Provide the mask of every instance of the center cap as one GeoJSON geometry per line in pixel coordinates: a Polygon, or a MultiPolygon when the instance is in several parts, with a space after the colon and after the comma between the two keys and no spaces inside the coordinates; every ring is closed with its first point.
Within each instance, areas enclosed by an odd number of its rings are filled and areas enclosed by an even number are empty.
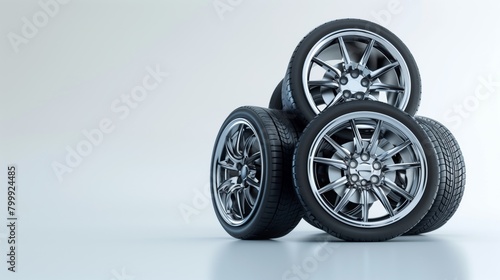
{"type": "Polygon", "coordinates": [[[382,167],[381,163],[372,158],[367,154],[365,153],[358,156],[353,157],[348,164],[348,175],[351,183],[357,186],[363,186],[361,187],[370,186],[372,184],[378,185],[383,176],[382,167]]]}
{"type": "Polygon", "coordinates": [[[372,168],[370,164],[366,163],[362,163],[357,166],[356,170],[360,177],[366,180],[370,180],[372,173],[372,168]]]}
{"type": "Polygon", "coordinates": [[[355,77],[355,78],[348,74],[341,78],[340,91],[342,92],[347,91],[345,90],[352,92],[350,93],[355,93],[359,92],[364,93],[367,91],[367,86],[363,86],[362,84],[362,80],[365,79],[362,75],[359,75],[355,77]]]}
{"type": "Polygon", "coordinates": [[[240,172],[240,176],[242,179],[246,179],[248,175],[249,171],[249,169],[247,165],[245,165],[241,168],[240,172]]]}

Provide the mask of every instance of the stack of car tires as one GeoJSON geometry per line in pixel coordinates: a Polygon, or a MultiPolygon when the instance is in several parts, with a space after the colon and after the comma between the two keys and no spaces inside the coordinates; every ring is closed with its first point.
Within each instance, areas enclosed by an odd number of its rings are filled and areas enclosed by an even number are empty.
{"type": "Polygon", "coordinates": [[[419,71],[412,55],[403,42],[387,29],[371,22],[354,19],[343,19],[327,23],[310,32],[297,46],[291,58],[285,76],[272,95],[269,108],[245,106],[234,110],[223,124],[216,140],[211,163],[211,193],[215,212],[223,228],[233,237],[243,239],[261,239],[276,238],[286,235],[303,219],[315,227],[339,238],[350,241],[384,241],[404,234],[414,235],[432,231],[442,226],[453,216],[459,205],[465,187],[465,165],[458,143],[449,130],[438,122],[429,118],[415,116],[420,102],[421,86],[419,71]]]}

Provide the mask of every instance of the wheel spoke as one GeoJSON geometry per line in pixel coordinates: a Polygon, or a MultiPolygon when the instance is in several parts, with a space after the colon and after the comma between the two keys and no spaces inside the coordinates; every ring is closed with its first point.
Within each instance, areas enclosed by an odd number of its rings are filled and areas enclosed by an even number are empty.
{"type": "Polygon", "coordinates": [[[373,83],[370,87],[370,91],[383,91],[396,93],[400,93],[404,92],[405,89],[402,87],[395,85],[391,85],[383,83],[373,83]]]}
{"type": "Polygon", "coordinates": [[[317,87],[325,87],[334,89],[339,88],[339,84],[336,82],[331,80],[325,79],[321,80],[317,80],[309,81],[308,84],[310,88],[317,87]]]}
{"type": "Polygon", "coordinates": [[[392,181],[386,178],[385,180],[384,178],[384,186],[388,187],[389,189],[398,194],[406,199],[410,201],[413,200],[414,197],[408,192],[402,188],[392,181]]]}
{"type": "Polygon", "coordinates": [[[362,216],[363,222],[368,222],[369,210],[368,195],[368,191],[366,190],[361,190],[362,203],[362,216]]]}
{"type": "Polygon", "coordinates": [[[370,78],[373,80],[374,80],[380,77],[396,67],[399,66],[399,61],[398,63],[397,61],[390,64],[384,66],[374,71],[370,74],[370,78]]]}
{"type": "Polygon", "coordinates": [[[357,153],[362,153],[363,149],[363,141],[359,131],[357,127],[354,119],[351,119],[350,121],[353,134],[353,139],[355,148],[357,153]]]}
{"type": "Polygon", "coordinates": [[[384,168],[384,172],[387,172],[401,170],[405,170],[413,168],[417,168],[421,166],[421,163],[419,162],[412,162],[410,163],[402,163],[387,165],[384,168]]]}
{"type": "Polygon", "coordinates": [[[261,152],[259,151],[256,152],[252,155],[246,159],[245,163],[253,163],[259,159],[260,159],[261,152]]]}
{"type": "Polygon", "coordinates": [[[380,120],[378,120],[373,132],[370,142],[368,146],[368,150],[371,156],[375,155],[376,152],[379,145],[379,139],[382,125],[382,121],[380,120]]]}
{"type": "Polygon", "coordinates": [[[234,163],[236,163],[240,161],[240,156],[235,153],[231,143],[232,141],[228,140],[225,145],[226,155],[228,159],[234,163]]]}
{"type": "Polygon", "coordinates": [[[222,161],[218,161],[219,166],[225,169],[229,170],[238,171],[238,169],[233,162],[233,164],[230,163],[226,160],[222,161]]]}
{"type": "Polygon", "coordinates": [[[362,66],[366,66],[367,63],[370,57],[375,41],[375,40],[372,39],[367,45],[365,49],[362,57],[360,60],[359,64],[362,66]]]}
{"type": "Polygon", "coordinates": [[[250,206],[252,208],[254,207],[255,203],[255,198],[253,197],[252,196],[249,189],[247,188],[245,188],[243,192],[244,193],[244,197],[247,202],[250,206]]]}
{"type": "Polygon", "coordinates": [[[327,103],[327,107],[330,107],[336,104],[342,99],[342,95],[341,93],[337,93],[337,94],[333,100],[328,104],[327,103]]]}
{"type": "Polygon", "coordinates": [[[334,182],[330,183],[319,189],[318,188],[318,193],[320,194],[324,194],[324,193],[332,190],[339,187],[343,186],[348,182],[347,177],[346,178],[345,176],[338,179],[334,182]]]}
{"type": "Polygon", "coordinates": [[[377,186],[373,186],[373,192],[378,199],[391,217],[395,214],[393,209],[389,201],[383,191],[377,186]]]}
{"type": "Polygon", "coordinates": [[[333,211],[336,213],[344,209],[345,205],[346,206],[350,199],[356,191],[356,189],[354,188],[348,188],[344,194],[342,198],[333,211]]]}
{"type": "Polygon", "coordinates": [[[250,155],[250,151],[257,138],[256,138],[253,134],[251,138],[250,136],[247,140],[246,138],[243,151],[243,156],[246,157],[248,157],[250,155]]]}
{"type": "Polygon", "coordinates": [[[400,100],[404,94],[400,94],[400,93],[404,93],[404,91],[396,92],[392,92],[388,91],[388,92],[393,93],[397,93],[395,97],[395,101],[393,96],[391,99],[388,99],[388,102],[390,102],[390,104],[400,104],[400,100]],[[390,101],[393,100],[394,100],[394,102],[390,101]]]}
{"type": "Polygon", "coordinates": [[[344,158],[348,158],[350,155],[350,151],[349,151],[345,148],[341,146],[334,140],[329,136],[325,134],[324,138],[329,144],[333,146],[340,155],[344,158]]]}
{"type": "Polygon", "coordinates": [[[396,146],[385,152],[381,155],[379,160],[382,161],[392,157],[403,150],[411,144],[411,140],[407,140],[402,143],[396,146]]]}
{"type": "Polygon", "coordinates": [[[315,163],[320,163],[332,166],[342,170],[346,170],[347,168],[347,166],[345,162],[344,161],[330,158],[316,157],[313,159],[315,163]]]}
{"type": "Polygon", "coordinates": [[[241,146],[243,139],[243,133],[245,129],[245,125],[241,124],[239,128],[237,134],[238,132],[236,143],[236,148],[235,146],[236,151],[234,152],[241,154],[242,148],[241,150],[241,146]]]}
{"type": "Polygon", "coordinates": [[[255,180],[255,179],[248,177],[245,179],[245,183],[249,186],[255,188],[255,189],[260,190],[260,183],[255,180]]]}
{"type": "Polygon", "coordinates": [[[242,197],[243,193],[240,189],[235,195],[236,199],[236,204],[238,208],[238,212],[240,213],[240,217],[243,217],[244,213],[245,215],[244,207],[242,205],[242,197]]]}
{"type": "Polygon", "coordinates": [[[341,52],[344,63],[344,67],[346,71],[348,66],[349,65],[351,64],[351,60],[349,55],[344,41],[342,37],[339,37],[338,39],[339,43],[339,47],[341,52]]]}
{"type": "Polygon", "coordinates": [[[225,209],[227,214],[229,214],[233,212],[231,209],[232,209],[233,205],[233,201],[231,200],[231,196],[230,194],[226,194],[224,203],[225,205],[225,209]]]}
{"type": "Polygon", "coordinates": [[[320,66],[327,71],[330,71],[330,73],[334,72],[333,73],[334,78],[340,78],[341,75],[341,71],[338,69],[330,65],[324,61],[316,57],[315,57],[311,59],[313,60],[312,61],[320,66]]]}
{"type": "Polygon", "coordinates": [[[238,177],[235,176],[228,179],[227,179],[218,186],[218,191],[221,192],[230,193],[236,189],[239,184],[237,183],[238,177]]]}

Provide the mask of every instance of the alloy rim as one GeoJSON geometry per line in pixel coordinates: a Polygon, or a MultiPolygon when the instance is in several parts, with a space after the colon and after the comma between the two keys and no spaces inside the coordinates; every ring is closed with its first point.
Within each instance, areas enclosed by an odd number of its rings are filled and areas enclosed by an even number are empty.
{"type": "Polygon", "coordinates": [[[234,120],[228,124],[222,132],[216,147],[215,155],[213,165],[215,175],[212,183],[217,209],[219,213],[227,223],[233,226],[239,226],[245,224],[254,213],[261,194],[261,188],[263,164],[261,153],[261,145],[256,133],[255,129],[251,123],[244,119],[239,118],[234,120]]]}
{"type": "Polygon", "coordinates": [[[343,102],[355,100],[375,100],[390,104],[401,110],[405,110],[410,98],[411,81],[408,67],[403,57],[394,45],[380,35],[361,29],[346,29],[329,34],[317,42],[307,55],[302,72],[303,88],[308,102],[312,110],[317,114],[329,107],[343,102]]]}
{"type": "Polygon", "coordinates": [[[342,116],[332,121],[321,130],[314,139],[308,154],[308,168],[309,184],[317,200],[323,209],[336,219],[351,226],[372,228],[389,225],[408,215],[415,207],[423,195],[427,179],[427,164],[423,147],[412,131],[396,119],[383,114],[372,112],[354,112],[342,116]]]}

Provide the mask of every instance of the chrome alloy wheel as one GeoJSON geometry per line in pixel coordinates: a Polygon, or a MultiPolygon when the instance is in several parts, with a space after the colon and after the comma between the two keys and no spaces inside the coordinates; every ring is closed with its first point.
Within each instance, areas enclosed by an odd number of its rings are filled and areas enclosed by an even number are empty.
{"type": "Polygon", "coordinates": [[[324,210],[337,220],[348,225],[365,228],[375,228],[389,225],[403,218],[415,208],[423,194],[426,186],[428,168],[423,147],[411,130],[394,118],[377,112],[359,111],[340,116],[329,123],[317,134],[309,150],[307,166],[309,184],[316,199],[324,210]]]}
{"type": "Polygon", "coordinates": [[[378,34],[362,29],[353,28],[336,31],[320,39],[311,49],[306,57],[302,71],[303,90],[311,108],[317,115],[326,108],[342,102],[354,100],[377,100],[392,105],[401,110],[405,110],[409,102],[411,86],[410,70],[402,55],[394,45],[378,34]]]}
{"type": "Polygon", "coordinates": [[[228,124],[222,132],[216,147],[214,161],[212,165],[215,170],[212,185],[214,189],[216,207],[222,218],[229,224],[233,226],[238,226],[243,224],[252,216],[261,192],[261,182],[263,166],[261,155],[261,146],[255,130],[251,123],[244,119],[239,118],[234,120],[228,124]]]}

